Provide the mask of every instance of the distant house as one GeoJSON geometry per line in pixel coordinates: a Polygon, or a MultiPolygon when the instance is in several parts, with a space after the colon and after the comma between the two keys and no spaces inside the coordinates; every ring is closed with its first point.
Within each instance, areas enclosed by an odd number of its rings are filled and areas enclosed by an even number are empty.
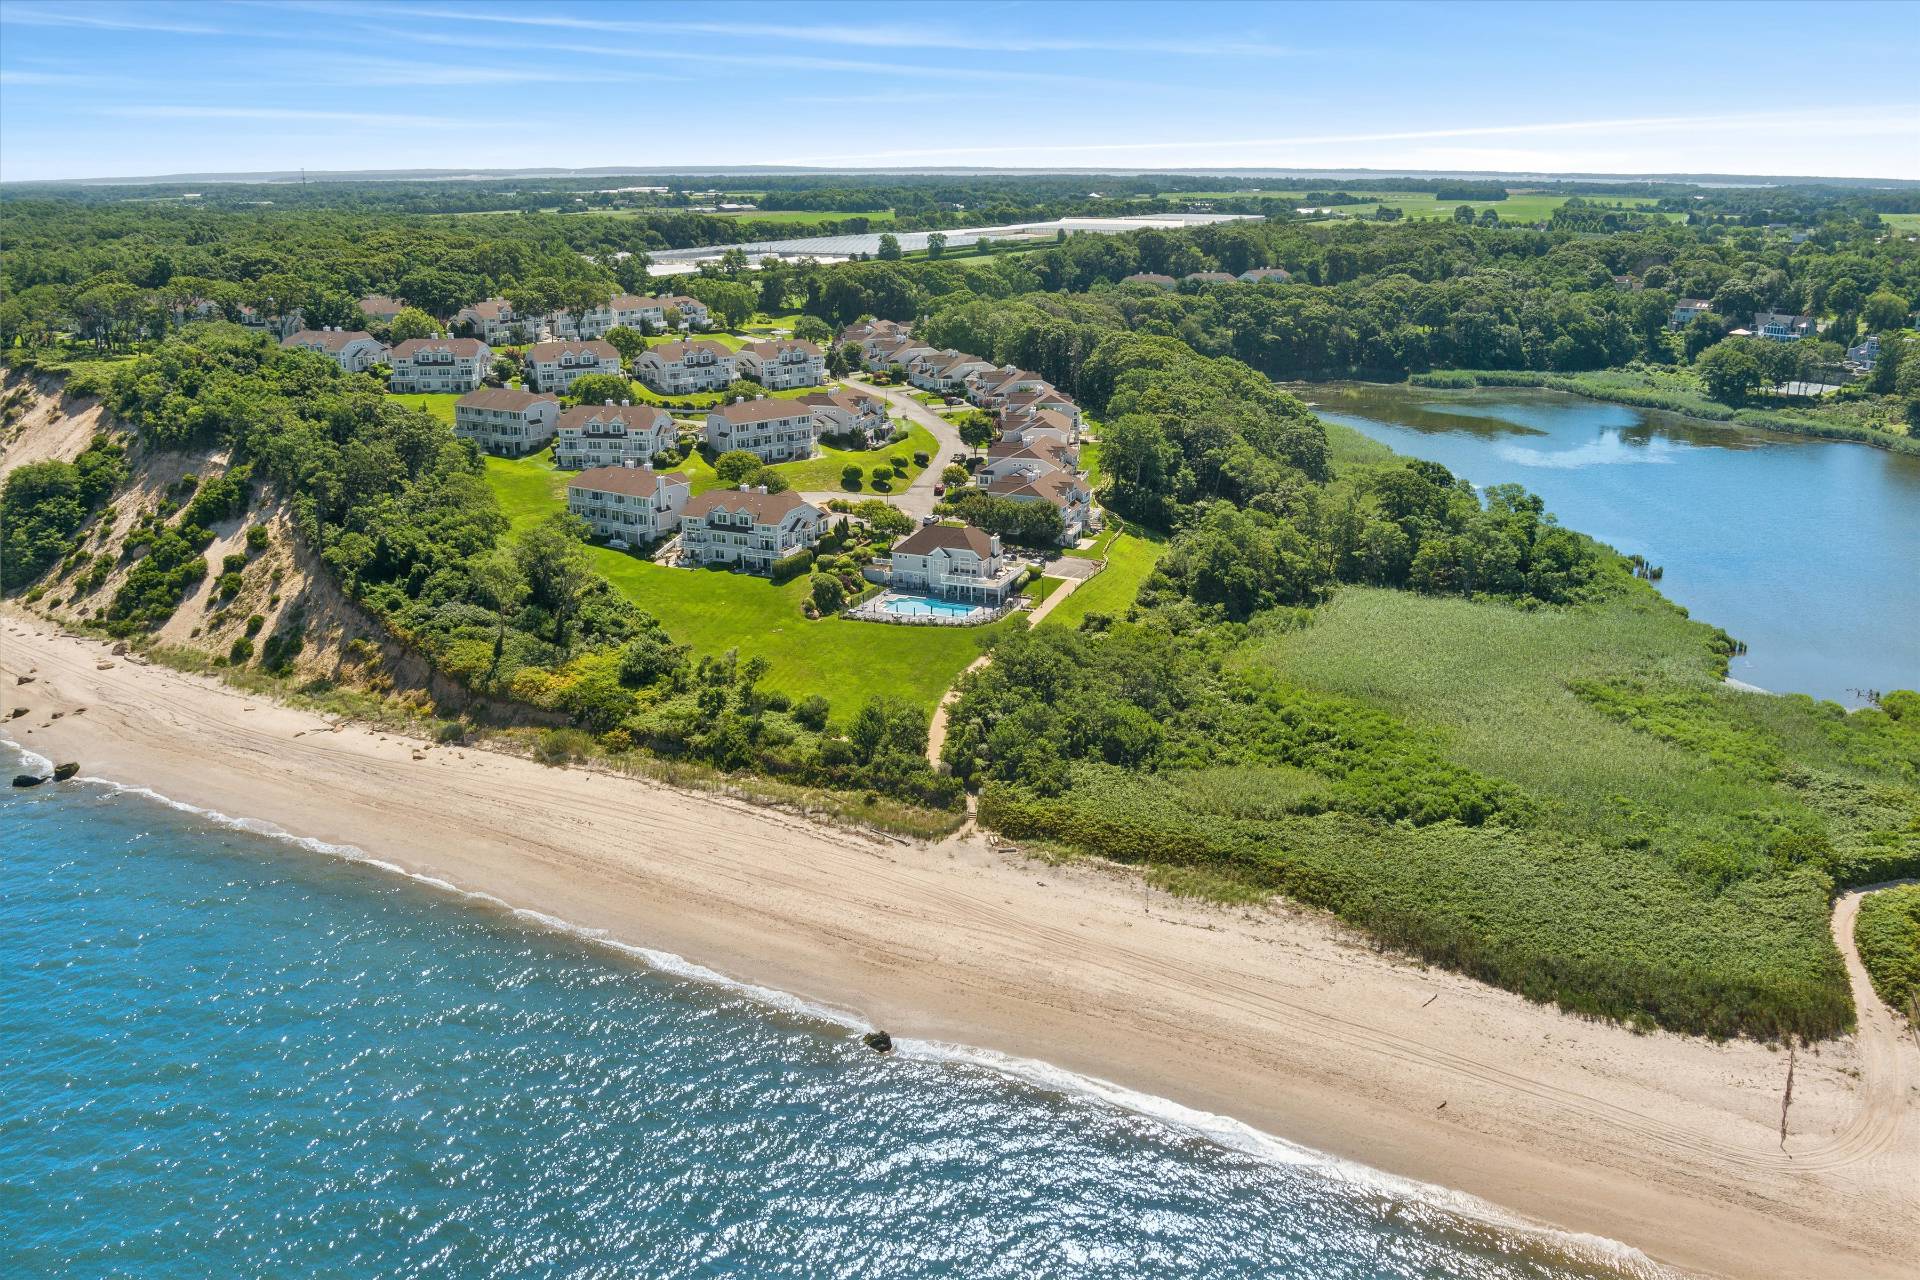
{"type": "Polygon", "coordinates": [[[773,463],[811,457],[818,433],[811,407],[796,400],[757,397],[721,406],[709,412],[705,422],[705,440],[716,453],[743,450],[753,453],[764,462],[773,463]]]}
{"type": "Polygon", "coordinates": [[[1053,389],[1051,384],[1039,374],[1009,365],[968,374],[965,380],[967,395],[976,406],[991,410],[997,410],[1016,394],[1035,394],[1053,389]]]}
{"type": "Polygon", "coordinates": [[[825,376],[825,360],[821,349],[813,343],[799,340],[775,340],[749,344],[740,349],[735,356],[737,377],[757,382],[771,390],[782,390],[822,384],[825,376]]]}
{"type": "Polygon", "coordinates": [[[655,406],[623,404],[581,405],[567,410],[558,418],[555,463],[561,469],[580,469],[645,463],[678,444],[678,427],[668,412],[655,406]]]}
{"type": "Polygon", "coordinates": [[[454,317],[453,328],[470,330],[473,335],[492,346],[527,342],[538,338],[543,319],[538,316],[519,316],[505,299],[493,298],[462,308],[454,317]]]}
{"type": "Polygon", "coordinates": [[[1178,282],[1170,275],[1143,272],[1133,274],[1122,278],[1119,283],[1124,284],[1143,284],[1165,289],[1172,289],[1177,287],[1178,282]]]}
{"type": "Polygon", "coordinates": [[[1185,283],[1202,284],[1233,283],[1238,282],[1238,277],[1228,273],[1216,271],[1190,272],[1182,278],[1185,283]]]}
{"type": "Polygon", "coordinates": [[[1856,367],[1863,371],[1871,371],[1879,358],[1881,347],[1880,337],[1876,334],[1868,336],[1863,342],[1846,350],[1846,363],[1856,367]]]}
{"type": "Polygon", "coordinates": [[[1643,283],[1629,275],[1615,275],[1611,277],[1614,288],[1619,291],[1628,292],[1639,291],[1644,288],[1643,283]]]}
{"type": "Polygon", "coordinates": [[[682,328],[704,329],[713,325],[709,309],[706,304],[695,297],[683,295],[666,295],[658,300],[678,312],[682,328]]]}
{"type": "Polygon", "coordinates": [[[1074,542],[1093,526],[1095,519],[1091,491],[1082,478],[1063,471],[1051,470],[1037,475],[1008,474],[986,485],[983,490],[990,496],[1018,502],[1046,502],[1060,512],[1064,527],[1062,546],[1074,542]]]}
{"type": "Polygon", "coordinates": [[[459,438],[471,440],[485,452],[511,457],[523,456],[543,448],[554,436],[559,415],[559,403],[556,397],[507,388],[487,388],[469,392],[458,399],[454,407],[454,434],[459,438]]]}
{"type": "Polygon", "coordinates": [[[492,351],[483,341],[473,338],[408,339],[394,346],[388,355],[393,374],[389,386],[390,391],[416,393],[471,391],[481,385],[492,364],[492,351]]]}
{"type": "Polygon", "coordinates": [[[708,339],[693,339],[665,343],[651,347],[635,359],[634,372],[641,381],[658,394],[674,395],[723,389],[736,378],[736,363],[733,351],[722,343],[708,339]]]}
{"type": "Polygon", "coordinates": [[[1696,298],[1683,298],[1676,303],[1669,321],[1669,327],[1676,330],[1684,329],[1701,315],[1711,313],[1711,302],[1696,298]]]}
{"type": "Polygon", "coordinates": [[[1763,311],[1755,313],[1752,328],[1755,335],[1775,341],[1788,342],[1815,336],[1817,331],[1816,319],[1809,316],[1763,311]]]}
{"type": "Polygon", "coordinates": [[[390,324],[407,305],[401,300],[383,295],[368,295],[360,299],[357,305],[362,315],[373,321],[390,324]]]}
{"type": "Polygon", "coordinates": [[[276,315],[246,304],[240,304],[237,309],[237,323],[255,333],[268,335],[283,342],[293,334],[304,331],[304,321],[301,309],[295,308],[283,314],[276,315]]]}
{"type": "Polygon", "coordinates": [[[825,513],[793,492],[769,494],[762,488],[712,490],[688,500],[682,512],[681,531],[682,560],[695,564],[729,564],[757,573],[767,573],[774,561],[817,542],[825,526],[825,513]]]}
{"type": "Polygon", "coordinates": [[[645,544],[677,532],[690,494],[690,480],[682,473],[656,473],[649,465],[596,466],[568,480],[568,512],[586,521],[595,535],[633,545],[645,544]]]}
{"type": "Polygon", "coordinates": [[[569,342],[551,341],[537,343],[528,350],[523,366],[526,380],[533,389],[566,395],[578,378],[595,373],[623,376],[620,355],[611,344],[598,340],[569,342]]]}
{"type": "Polygon", "coordinates": [[[862,358],[869,370],[884,371],[896,366],[909,370],[918,361],[939,354],[937,349],[906,336],[873,338],[862,344],[862,358]]]}
{"type": "Polygon", "coordinates": [[[312,351],[328,356],[345,372],[361,372],[380,362],[387,354],[387,347],[363,331],[351,331],[334,328],[324,328],[320,330],[299,330],[282,339],[282,347],[312,351]]]}
{"type": "Polygon", "coordinates": [[[930,594],[945,599],[1000,606],[1012,594],[1025,566],[1003,554],[999,537],[970,526],[934,524],[922,526],[893,547],[886,581],[893,588],[930,594]]]}
{"type": "Polygon", "coordinates": [[[1275,267],[1251,269],[1241,273],[1238,278],[1241,282],[1254,283],[1289,283],[1292,279],[1291,274],[1283,268],[1275,267]]]}
{"type": "Polygon", "coordinates": [[[891,437],[892,426],[884,401],[874,396],[844,388],[836,388],[799,397],[793,402],[807,407],[813,416],[816,437],[854,437],[871,447],[891,437]]]}

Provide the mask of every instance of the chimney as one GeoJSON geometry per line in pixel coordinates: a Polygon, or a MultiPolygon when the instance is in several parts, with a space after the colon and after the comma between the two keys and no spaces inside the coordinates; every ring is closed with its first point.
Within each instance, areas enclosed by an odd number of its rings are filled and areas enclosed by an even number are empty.
{"type": "Polygon", "coordinates": [[[766,495],[768,492],[767,486],[763,484],[754,488],[754,492],[761,495],[766,495]]]}
{"type": "Polygon", "coordinates": [[[623,460],[623,465],[625,469],[635,469],[635,459],[627,458],[623,460]]]}
{"type": "Polygon", "coordinates": [[[756,401],[760,401],[766,399],[766,396],[763,394],[756,394],[755,399],[756,401]]]}
{"type": "Polygon", "coordinates": [[[612,407],[613,403],[612,399],[608,398],[603,401],[603,405],[606,407],[612,407]]]}
{"type": "Polygon", "coordinates": [[[628,399],[622,399],[620,403],[623,408],[631,406],[631,401],[628,399]]]}

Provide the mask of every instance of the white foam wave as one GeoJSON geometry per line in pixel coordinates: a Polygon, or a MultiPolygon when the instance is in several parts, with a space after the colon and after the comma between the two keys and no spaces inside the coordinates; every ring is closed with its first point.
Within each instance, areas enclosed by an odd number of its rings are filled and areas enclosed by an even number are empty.
{"type": "Polygon", "coordinates": [[[5,742],[19,753],[21,757],[20,766],[22,770],[50,774],[54,767],[54,762],[47,757],[40,754],[4,735],[0,735],[0,742],[5,742]]]}
{"type": "MultiPolygon", "coordinates": [[[[905,1059],[978,1068],[1050,1092],[1084,1098],[1194,1134],[1223,1147],[1276,1164],[1311,1167],[1366,1191],[1465,1223],[1526,1237],[1565,1257],[1651,1280],[1673,1274],[1625,1243],[1536,1223],[1467,1193],[1395,1175],[1282,1139],[1240,1121],[1038,1060],[972,1046],[902,1037],[894,1039],[895,1052],[905,1059]]],[[[473,902],[482,903],[550,931],[585,940],[637,959],[655,971],[737,993],[786,1014],[820,1020],[859,1035],[870,1027],[858,1014],[768,987],[736,979],[672,953],[619,940],[605,930],[583,926],[374,856],[358,847],[295,834],[264,820],[239,817],[181,801],[146,787],[82,775],[74,781],[149,800],[220,826],[286,842],[302,849],[367,865],[473,902]]]]}

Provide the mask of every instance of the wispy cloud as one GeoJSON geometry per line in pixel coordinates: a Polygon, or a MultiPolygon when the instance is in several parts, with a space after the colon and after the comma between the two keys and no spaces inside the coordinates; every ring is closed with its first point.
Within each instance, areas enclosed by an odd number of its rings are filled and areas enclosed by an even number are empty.
{"type": "Polygon", "coordinates": [[[556,63],[510,67],[366,57],[313,60],[303,58],[296,74],[317,83],[349,85],[442,86],[574,83],[617,84],[635,82],[679,81],[686,78],[659,72],[594,69],[556,63]]]}
{"type": "Polygon", "coordinates": [[[1119,52],[1208,56],[1288,56],[1299,51],[1256,39],[1229,41],[1184,39],[1174,36],[1149,42],[1088,37],[1028,34],[1001,26],[971,28],[940,25],[774,23],[732,18],[723,21],[641,20],[574,16],[536,10],[507,11],[473,8],[456,11],[424,6],[389,5],[382,10],[396,14],[553,29],[636,35],[692,35],[775,40],[866,48],[955,50],[1011,52],[1119,52]]]}
{"type": "Polygon", "coordinates": [[[41,86],[86,87],[99,86],[111,83],[126,83],[123,78],[111,78],[96,74],[59,72],[48,72],[20,69],[0,69],[0,86],[41,86]]]}
{"type": "Polygon", "coordinates": [[[144,7],[130,10],[103,7],[70,5],[55,10],[7,3],[0,6],[0,24],[98,29],[215,36],[229,34],[222,28],[149,16],[155,11],[144,7]]]}
{"type": "Polygon", "coordinates": [[[143,119],[166,119],[245,120],[261,122],[327,122],[389,127],[484,128],[484,122],[453,117],[313,109],[238,106],[234,107],[160,104],[124,105],[97,108],[98,114],[122,118],[143,119]]]}

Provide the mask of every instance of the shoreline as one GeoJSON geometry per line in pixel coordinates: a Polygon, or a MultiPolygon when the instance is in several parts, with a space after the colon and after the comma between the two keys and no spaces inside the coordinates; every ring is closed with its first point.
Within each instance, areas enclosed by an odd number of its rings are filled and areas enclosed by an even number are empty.
{"type": "Polygon", "coordinates": [[[997,851],[978,837],[905,845],[721,798],[463,748],[436,747],[254,699],[209,680],[108,659],[105,647],[6,611],[0,666],[10,677],[35,668],[35,684],[7,688],[6,705],[33,708],[5,732],[38,755],[81,761],[82,774],[301,835],[640,953],[676,957],[727,980],[857,1016],[916,1044],[969,1046],[1231,1121],[1351,1165],[1470,1196],[1561,1232],[1623,1242],[1670,1266],[1718,1275],[1899,1275],[1920,1195],[1920,1112],[1910,1087],[1862,1140],[1860,1056],[1851,1039],[1809,1049],[1798,1064],[1787,1156],[1778,1149],[1784,1053],[1586,1023],[1450,974],[1386,956],[1319,914],[1281,909],[1238,911],[1180,903],[1097,865],[1049,866],[997,851]]]}

